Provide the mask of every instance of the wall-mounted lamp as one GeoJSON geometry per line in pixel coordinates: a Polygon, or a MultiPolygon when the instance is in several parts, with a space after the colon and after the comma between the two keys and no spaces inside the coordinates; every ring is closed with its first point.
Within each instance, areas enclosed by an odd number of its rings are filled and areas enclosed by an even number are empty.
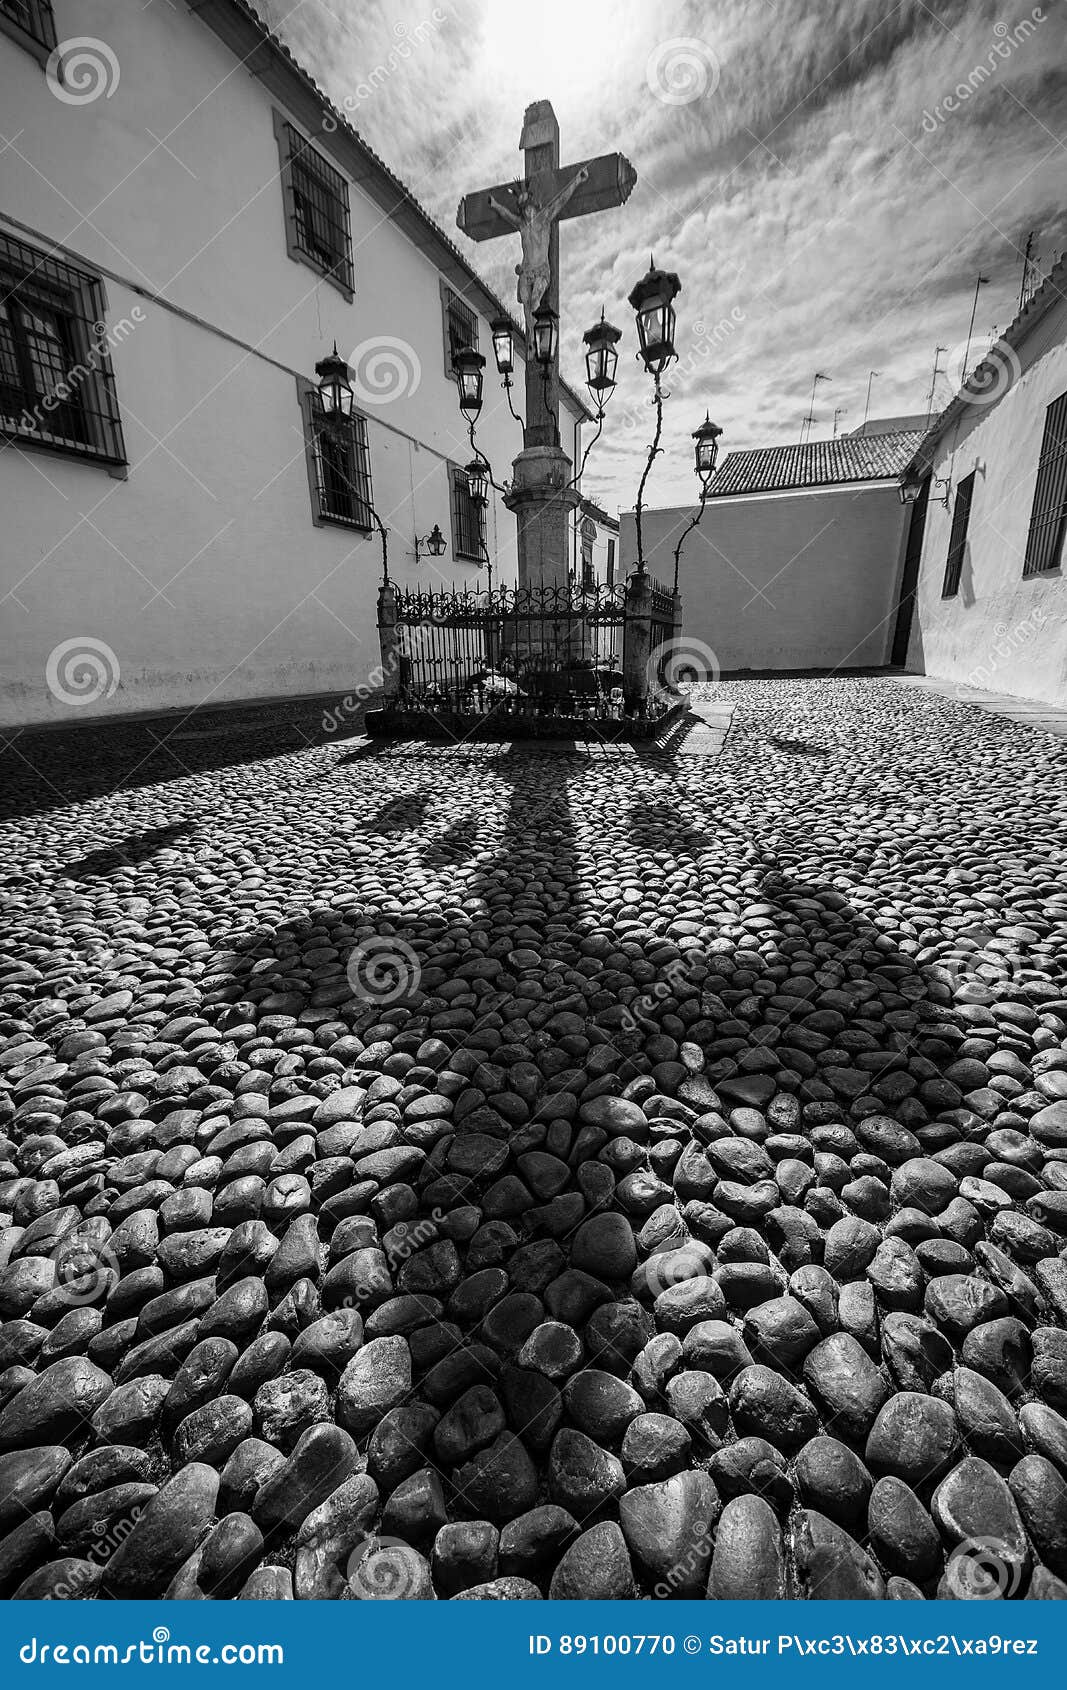
{"type": "Polygon", "coordinates": [[[417,564],[420,558],[420,548],[424,548],[434,558],[442,556],[447,548],[447,542],[440,528],[436,522],[431,531],[427,536],[415,538],[415,559],[417,564]]]}

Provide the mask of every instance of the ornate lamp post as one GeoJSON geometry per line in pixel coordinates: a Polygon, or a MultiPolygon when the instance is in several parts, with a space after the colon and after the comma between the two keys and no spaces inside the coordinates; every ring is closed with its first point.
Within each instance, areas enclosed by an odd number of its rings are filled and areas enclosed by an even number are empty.
{"type": "Polygon", "coordinates": [[[468,346],[455,354],[453,360],[453,367],[459,393],[460,408],[470,424],[477,420],[482,410],[485,357],[468,346]]]}
{"type": "MultiPolygon", "coordinates": [[[[557,351],[559,316],[544,297],[533,314],[533,347],[535,360],[541,371],[546,412],[550,410],[549,399],[549,388],[557,351]]],[[[558,418],[553,418],[553,425],[557,446],[559,442],[558,418]]]]}
{"type": "Polygon", "coordinates": [[[674,553],[673,591],[677,595],[680,558],[685,539],[701,522],[717,463],[719,438],[724,431],[710,420],[710,414],[706,412],[705,421],[693,432],[694,448],[694,469],[701,483],[701,494],[697,511],[681,534],[674,553]]]}
{"type": "Polygon", "coordinates": [[[674,302],[682,286],[677,273],[658,271],[652,258],[649,270],[628,296],[628,301],[635,313],[639,340],[639,355],[654,384],[653,404],[656,410],[656,425],[645,468],[639,484],[635,511],[638,560],[637,573],[645,574],[642,519],[644,491],[652,464],[659,453],[663,418],[662,406],[665,395],[660,382],[663,372],[676,357],[674,342],[676,319],[674,302]]]}
{"type": "Polygon", "coordinates": [[[488,464],[480,454],[466,466],[464,473],[467,479],[469,495],[479,514],[479,530],[486,562],[488,591],[492,594],[492,564],[487,542],[482,531],[481,526],[489,499],[489,488],[492,483],[491,471],[488,464]]]}
{"type": "MultiPolygon", "coordinates": [[[[321,429],[329,437],[336,441],[346,455],[351,445],[351,423],[354,401],[350,368],[340,356],[335,342],[332,353],[315,365],[322,420],[321,429]]],[[[370,499],[356,488],[343,468],[336,466],[354,500],[365,505],[376,524],[381,542],[383,574],[383,583],[389,583],[387,531],[370,499]]]]}
{"type": "Polygon", "coordinates": [[[511,396],[513,384],[514,362],[515,357],[513,325],[509,319],[502,317],[494,320],[491,325],[492,346],[497,369],[506,397],[509,409],[515,421],[523,427],[523,420],[516,411],[511,396]]]}

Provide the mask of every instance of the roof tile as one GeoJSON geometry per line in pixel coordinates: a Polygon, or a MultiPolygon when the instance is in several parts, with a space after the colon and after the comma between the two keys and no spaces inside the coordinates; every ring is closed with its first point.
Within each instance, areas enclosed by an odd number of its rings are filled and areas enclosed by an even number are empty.
{"type": "Polygon", "coordinates": [[[725,458],[711,484],[710,496],[714,498],[727,495],[830,486],[874,479],[897,480],[924,436],[922,430],[911,430],[866,437],[844,436],[822,441],[732,452],[725,458]]]}

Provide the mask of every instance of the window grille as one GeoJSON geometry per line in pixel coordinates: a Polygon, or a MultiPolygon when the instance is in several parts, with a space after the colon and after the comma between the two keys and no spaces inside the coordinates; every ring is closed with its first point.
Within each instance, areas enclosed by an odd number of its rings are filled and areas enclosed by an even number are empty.
{"type": "Polygon", "coordinates": [[[478,349],[478,319],[476,313],[446,284],[443,292],[446,365],[449,375],[455,375],[455,355],[467,348],[478,349]]]}
{"type": "Polygon", "coordinates": [[[105,297],[100,279],[0,233],[0,436],[5,442],[32,445],[115,465],[126,463],[120,415],[110,355],[115,330],[107,332],[105,297]]]}
{"type": "Polygon", "coordinates": [[[0,0],[0,23],[6,19],[12,23],[31,40],[50,53],[58,44],[51,0],[0,0]]]}
{"type": "Polygon", "coordinates": [[[373,524],[371,472],[366,418],[354,413],[343,429],[324,428],[321,401],[316,391],[307,394],[305,413],[314,473],[314,490],[318,520],[343,525],[368,532],[373,524]]]}
{"type": "Polygon", "coordinates": [[[486,554],[486,508],[476,503],[471,496],[467,476],[458,466],[450,465],[452,545],[453,556],[484,563],[486,554]]]}
{"type": "Polygon", "coordinates": [[[290,256],[295,256],[323,274],[350,297],[355,290],[348,185],[344,177],[289,122],[279,119],[277,124],[290,256]]]}
{"type": "Polygon", "coordinates": [[[1067,520],[1067,392],[1057,398],[1047,409],[1023,570],[1024,578],[1049,572],[1058,568],[1063,562],[1065,524],[1067,520]]]}
{"type": "Polygon", "coordinates": [[[968,531],[970,514],[976,475],[972,472],[959,483],[956,493],[942,593],[943,598],[955,597],[959,590],[968,531]]]}

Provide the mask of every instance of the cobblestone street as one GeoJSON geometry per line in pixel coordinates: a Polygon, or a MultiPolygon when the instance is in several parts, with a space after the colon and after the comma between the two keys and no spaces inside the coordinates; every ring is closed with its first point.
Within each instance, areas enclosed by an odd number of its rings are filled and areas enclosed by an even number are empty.
{"type": "Polygon", "coordinates": [[[283,709],[157,749],[139,726],[17,740],[5,758],[4,895],[13,956],[0,984],[0,1529],[0,1592],[10,1595],[217,1596],[1067,1596],[1067,747],[1062,740],[891,678],[729,682],[700,690],[735,713],[718,756],[642,748],[379,744],[294,727],[283,709]]]}

